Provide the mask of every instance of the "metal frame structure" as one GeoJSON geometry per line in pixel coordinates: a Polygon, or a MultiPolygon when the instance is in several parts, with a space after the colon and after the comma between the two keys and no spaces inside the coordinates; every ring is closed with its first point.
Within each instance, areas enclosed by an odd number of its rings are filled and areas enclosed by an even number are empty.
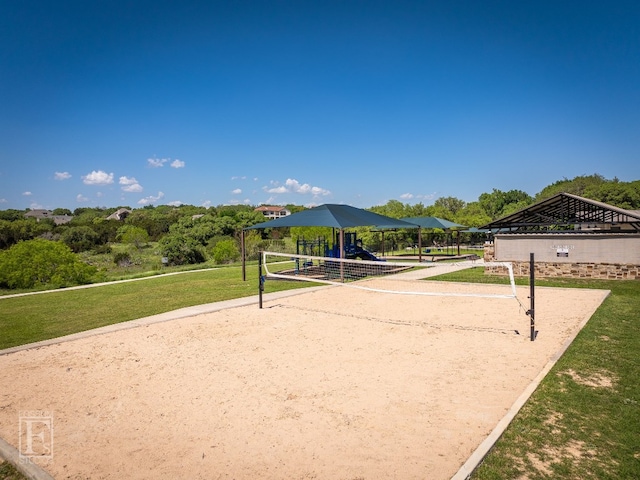
{"type": "Polygon", "coordinates": [[[550,231],[559,232],[564,231],[598,233],[603,232],[608,233],[617,232],[640,233],[640,213],[623,209],[568,193],[560,193],[554,196],[490,223],[480,228],[491,230],[495,233],[538,233],[550,231]]]}

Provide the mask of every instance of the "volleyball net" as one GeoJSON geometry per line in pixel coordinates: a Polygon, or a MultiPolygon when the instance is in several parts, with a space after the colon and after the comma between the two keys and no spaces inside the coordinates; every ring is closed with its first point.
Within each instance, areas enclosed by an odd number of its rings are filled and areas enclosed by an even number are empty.
{"type": "Polygon", "coordinates": [[[260,269],[264,269],[264,279],[292,280],[344,286],[377,292],[410,295],[455,296],[493,298],[517,298],[512,264],[507,262],[429,262],[425,263],[411,262],[377,261],[354,259],[345,259],[273,252],[262,252],[260,269]],[[462,286],[448,282],[428,282],[423,279],[466,268],[483,268],[488,266],[502,268],[508,273],[509,284],[468,284],[462,286]]]}

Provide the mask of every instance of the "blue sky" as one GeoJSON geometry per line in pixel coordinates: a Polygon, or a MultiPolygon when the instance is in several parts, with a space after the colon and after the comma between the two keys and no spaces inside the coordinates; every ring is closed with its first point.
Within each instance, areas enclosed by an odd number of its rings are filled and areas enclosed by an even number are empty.
{"type": "Polygon", "coordinates": [[[0,209],[104,207],[173,204],[299,204],[343,203],[364,208],[394,200],[429,205],[440,196],[475,201],[483,191],[520,189],[532,195],[556,180],[595,173],[625,181],[640,179],[640,3],[636,1],[368,1],[119,1],[21,1],[0,3],[0,209]]]}

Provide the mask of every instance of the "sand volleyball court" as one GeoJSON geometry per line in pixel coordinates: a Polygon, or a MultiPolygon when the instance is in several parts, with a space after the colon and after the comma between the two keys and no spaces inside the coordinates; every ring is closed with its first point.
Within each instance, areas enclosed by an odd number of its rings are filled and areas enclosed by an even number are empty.
{"type": "MultiPolygon", "coordinates": [[[[41,466],[56,479],[137,479],[160,478],[218,479],[447,479],[453,476],[532,382],[604,299],[607,292],[593,290],[538,288],[536,292],[537,341],[529,341],[529,320],[516,300],[383,294],[340,287],[330,287],[266,301],[261,311],[256,304],[90,336],[76,340],[0,355],[0,437],[19,449],[19,412],[32,411],[52,412],[53,456],[41,466]]],[[[484,286],[446,283],[447,290],[476,292],[484,286]]],[[[526,301],[528,289],[518,288],[518,296],[526,301]]]]}

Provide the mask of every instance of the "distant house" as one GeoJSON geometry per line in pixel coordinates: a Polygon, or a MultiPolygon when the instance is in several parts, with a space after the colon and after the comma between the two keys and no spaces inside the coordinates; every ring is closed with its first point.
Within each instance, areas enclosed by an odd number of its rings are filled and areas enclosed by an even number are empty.
{"type": "Polygon", "coordinates": [[[271,219],[275,219],[288,216],[292,213],[285,208],[280,206],[261,206],[254,209],[254,211],[262,213],[266,218],[271,219]]]}
{"type": "Polygon", "coordinates": [[[34,209],[24,214],[24,218],[35,218],[38,222],[42,219],[52,219],[56,225],[60,225],[65,224],[71,221],[73,217],[69,215],[54,215],[52,211],[44,209],[34,209]]]}
{"type": "Polygon", "coordinates": [[[107,220],[114,220],[123,221],[127,218],[130,213],[131,215],[131,210],[125,208],[121,208],[107,217],[107,220]]]}

